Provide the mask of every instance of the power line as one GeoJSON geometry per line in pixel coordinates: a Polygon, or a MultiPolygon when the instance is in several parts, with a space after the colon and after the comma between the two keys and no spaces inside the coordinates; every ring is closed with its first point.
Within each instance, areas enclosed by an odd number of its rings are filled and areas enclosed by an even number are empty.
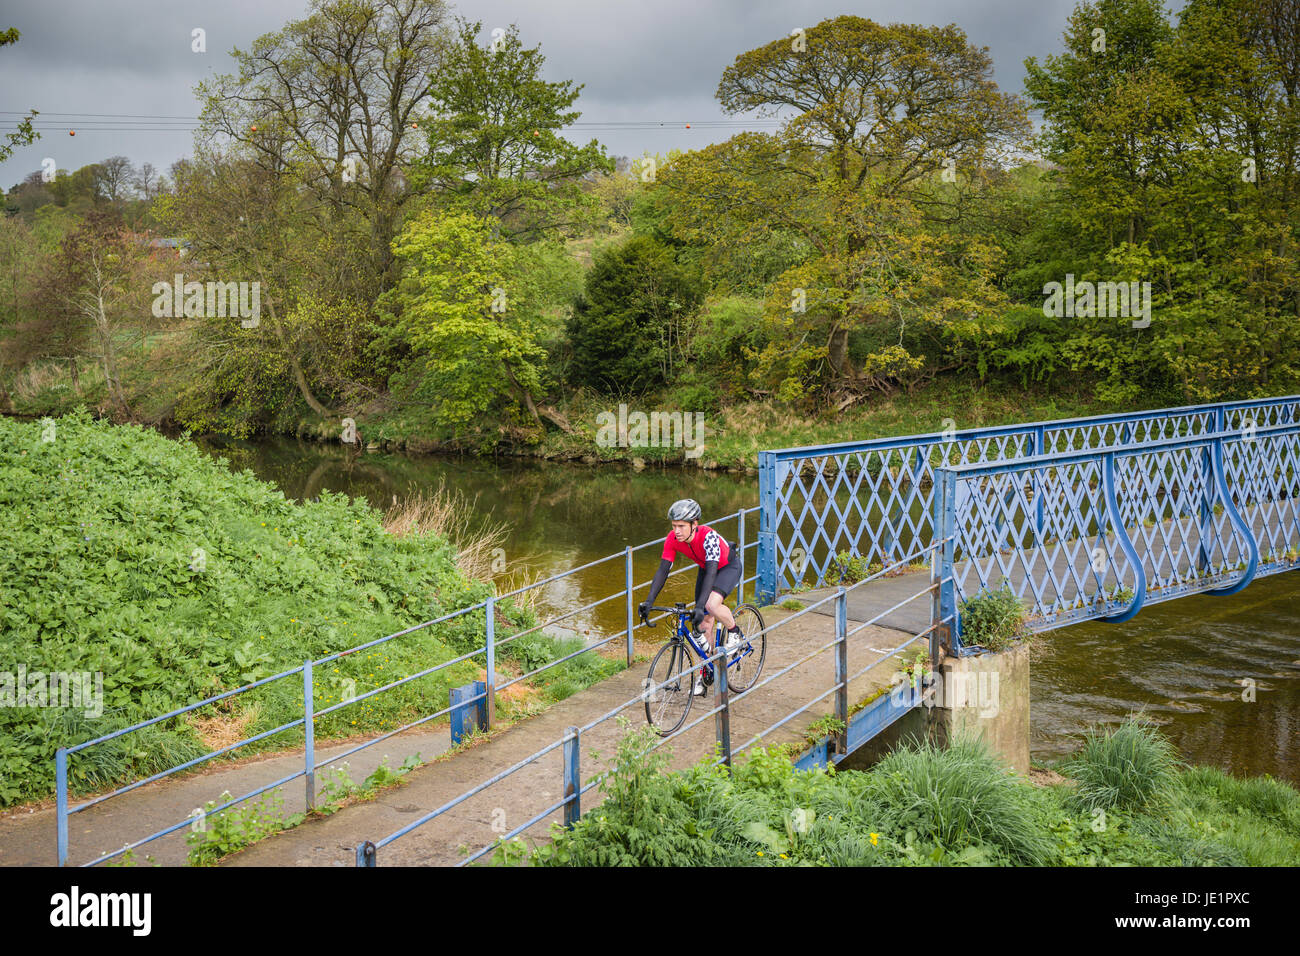
{"type": "MultiPolygon", "coordinates": [[[[65,130],[91,132],[191,132],[201,127],[197,118],[162,114],[133,114],[50,112],[41,112],[33,122],[33,128],[42,132],[52,132],[65,130]],[[67,117],[58,123],[46,122],[44,117],[67,117]]],[[[676,128],[687,129],[746,129],[781,126],[784,121],[771,119],[752,119],[652,120],[581,120],[565,125],[561,129],[600,132],[632,131],[676,128]]],[[[26,116],[29,112],[0,110],[0,116],[26,116]]]]}

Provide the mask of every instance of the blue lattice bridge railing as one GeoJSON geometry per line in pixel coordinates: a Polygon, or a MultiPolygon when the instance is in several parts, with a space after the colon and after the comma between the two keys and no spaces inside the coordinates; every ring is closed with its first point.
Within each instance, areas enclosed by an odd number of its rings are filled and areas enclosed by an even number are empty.
{"type": "Polygon", "coordinates": [[[829,584],[840,552],[862,559],[872,571],[943,540],[936,577],[950,582],[940,589],[936,620],[956,616],[949,649],[961,654],[959,602],[983,590],[1007,586],[1028,604],[1031,626],[1041,631],[1092,618],[1123,621],[1148,604],[1196,592],[1234,593],[1255,577],[1300,566],[1300,516],[1294,503],[1300,489],[1297,460],[1300,396],[1278,398],[894,438],[760,453],[759,596],[767,601],[792,588],[829,584]]]}

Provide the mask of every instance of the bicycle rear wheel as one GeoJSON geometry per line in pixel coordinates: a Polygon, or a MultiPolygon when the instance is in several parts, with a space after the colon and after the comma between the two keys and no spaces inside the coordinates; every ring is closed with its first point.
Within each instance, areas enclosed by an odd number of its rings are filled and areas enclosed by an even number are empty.
{"type": "Polygon", "coordinates": [[[738,651],[728,657],[727,682],[729,688],[739,693],[748,689],[757,681],[763,666],[766,650],[766,637],[763,620],[756,607],[743,603],[733,614],[737,625],[745,636],[738,651]]]}
{"type": "Polygon", "coordinates": [[[682,641],[674,639],[662,647],[653,659],[648,676],[643,682],[643,697],[648,724],[661,736],[667,737],[681,727],[689,712],[693,695],[693,663],[689,649],[682,641]]]}

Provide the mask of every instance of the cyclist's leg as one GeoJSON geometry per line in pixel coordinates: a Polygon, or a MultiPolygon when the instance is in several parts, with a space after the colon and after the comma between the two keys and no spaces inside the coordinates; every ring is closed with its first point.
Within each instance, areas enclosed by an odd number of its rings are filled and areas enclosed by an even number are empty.
{"type": "Polygon", "coordinates": [[[726,594],[712,589],[705,607],[710,614],[706,618],[706,624],[711,631],[713,622],[716,617],[728,630],[735,627],[735,620],[731,611],[725,604],[726,594]]]}
{"type": "MultiPolygon", "coordinates": [[[[703,634],[702,645],[706,652],[711,653],[711,646],[714,618],[712,614],[707,614],[701,623],[701,630],[703,634]]],[[[704,580],[704,571],[701,567],[697,572],[697,578],[695,588],[695,602],[697,606],[702,606],[709,610],[702,591],[702,587],[704,580]]],[[[714,596],[711,591],[710,598],[714,596]]]]}
{"type": "Polygon", "coordinates": [[[731,563],[720,569],[715,577],[712,589],[706,603],[706,608],[709,613],[709,621],[716,617],[728,631],[737,626],[733,614],[725,603],[726,598],[737,587],[742,573],[739,561],[731,563]]]}

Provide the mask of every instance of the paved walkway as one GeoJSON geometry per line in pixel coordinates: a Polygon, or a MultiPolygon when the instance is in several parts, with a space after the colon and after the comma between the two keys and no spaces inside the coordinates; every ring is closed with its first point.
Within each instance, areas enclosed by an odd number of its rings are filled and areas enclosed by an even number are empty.
{"type": "MultiPolygon", "coordinates": [[[[355,865],[355,845],[365,840],[377,841],[559,739],[569,726],[582,726],[629,701],[634,703],[624,711],[635,728],[646,720],[639,696],[649,664],[639,663],[531,718],[504,729],[489,739],[414,770],[399,785],[375,798],[275,835],[230,858],[225,865],[355,865]]],[[[229,790],[237,796],[301,768],[300,752],[228,764],[189,777],[159,781],[70,817],[70,864],[81,863],[183,819],[195,808],[229,790]]],[[[562,798],[562,751],[558,748],[378,852],[379,865],[446,865],[464,860],[462,845],[476,851],[562,798]]],[[[731,713],[732,748],[737,748],[833,685],[833,652],[827,650],[767,685],[733,699],[731,713]]],[[[56,816],[53,807],[29,812],[20,810],[0,818],[0,866],[56,864],[56,816]]],[[[833,619],[807,612],[772,632],[772,625],[794,614],[771,608],[764,613],[770,631],[763,679],[834,639],[833,619]]],[[[349,758],[352,780],[361,781],[387,753],[392,767],[417,750],[426,761],[450,749],[446,724],[429,732],[403,734],[349,758]]],[[[590,753],[612,758],[622,731],[613,719],[584,732],[579,742],[583,783],[605,769],[590,753]]],[[[714,719],[710,717],[667,742],[674,767],[685,767],[714,751],[714,719]]],[[[851,673],[884,656],[881,651],[901,644],[910,635],[872,626],[850,639],[849,664],[851,673]]],[[[833,697],[829,695],[765,739],[770,743],[801,740],[808,726],[831,710],[833,697]]],[[[184,829],[136,850],[138,861],[148,854],[165,866],[185,863],[184,829]]],[[[888,681],[894,667],[884,664],[851,683],[850,700],[860,699],[888,681]]],[[[304,809],[304,782],[299,778],[282,787],[285,814],[304,809]]],[[[527,836],[544,840],[549,822],[563,819],[558,811],[531,827],[527,836]]],[[[712,694],[694,700],[690,721],[711,709],[712,694]]],[[[354,743],[318,748],[318,759],[326,760],[354,743]]],[[[582,797],[584,811],[598,804],[603,796],[595,788],[582,797]]],[[[652,651],[655,646],[638,644],[638,652],[652,651]]]]}

